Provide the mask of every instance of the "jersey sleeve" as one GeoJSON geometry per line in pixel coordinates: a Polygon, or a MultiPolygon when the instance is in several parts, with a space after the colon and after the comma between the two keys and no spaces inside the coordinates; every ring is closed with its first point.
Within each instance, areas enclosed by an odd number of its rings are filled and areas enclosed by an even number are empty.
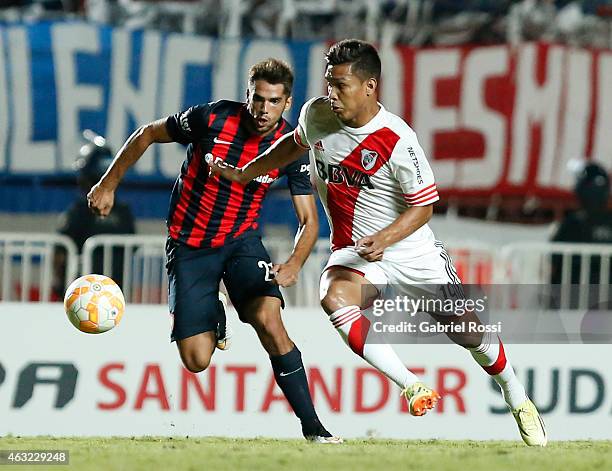
{"type": "Polygon", "coordinates": [[[433,203],[439,200],[439,198],[433,173],[431,168],[426,158],[423,150],[416,139],[416,135],[412,132],[412,135],[407,138],[400,139],[396,145],[389,162],[394,176],[400,184],[405,202],[411,206],[425,206],[433,203]]]}
{"type": "Polygon", "coordinates": [[[182,144],[187,144],[198,141],[204,136],[208,129],[208,123],[210,114],[211,104],[201,104],[190,108],[170,116],[166,119],[166,126],[168,133],[173,140],[182,144]]]}
{"type": "Polygon", "coordinates": [[[307,134],[309,109],[314,100],[311,99],[304,104],[301,109],[298,120],[298,123],[294,131],[294,140],[298,145],[306,150],[309,150],[311,146],[309,145],[307,134]]]}
{"type": "Polygon", "coordinates": [[[305,154],[298,159],[290,164],[286,168],[286,172],[288,185],[291,195],[309,195],[313,193],[310,178],[310,164],[308,156],[305,154]]]}

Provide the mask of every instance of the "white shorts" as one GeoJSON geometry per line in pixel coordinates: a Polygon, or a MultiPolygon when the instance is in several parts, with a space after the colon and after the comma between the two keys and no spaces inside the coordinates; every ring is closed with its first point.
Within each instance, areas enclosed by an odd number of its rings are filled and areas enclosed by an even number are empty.
{"type": "Polygon", "coordinates": [[[378,288],[381,297],[388,298],[392,296],[406,296],[414,298],[421,296],[434,295],[441,285],[461,286],[461,282],[453,265],[452,260],[441,242],[434,240],[418,248],[418,255],[412,254],[408,255],[395,251],[385,252],[381,261],[369,262],[359,256],[354,247],[347,247],[333,251],[325,267],[323,272],[333,267],[343,267],[359,274],[378,288]]]}

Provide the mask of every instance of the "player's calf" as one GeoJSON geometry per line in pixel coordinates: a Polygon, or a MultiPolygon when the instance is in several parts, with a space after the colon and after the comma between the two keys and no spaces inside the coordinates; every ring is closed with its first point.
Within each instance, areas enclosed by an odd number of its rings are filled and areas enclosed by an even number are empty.
{"type": "Polygon", "coordinates": [[[368,304],[379,295],[377,289],[362,276],[342,267],[333,267],[324,272],[321,278],[320,295],[321,305],[328,314],[330,321],[346,344],[356,353],[403,389],[417,382],[419,378],[404,366],[402,361],[389,344],[368,344],[367,340],[370,329],[370,322],[362,312],[362,304],[368,304]]]}
{"type": "Polygon", "coordinates": [[[240,307],[239,311],[241,320],[246,323],[250,324],[256,332],[262,345],[270,356],[274,356],[286,354],[293,349],[294,345],[287,333],[281,318],[281,304],[278,298],[264,297],[254,301],[244,308],[240,307]]]}
{"type": "Polygon", "coordinates": [[[321,423],[315,410],[309,390],[308,382],[300,351],[293,343],[289,337],[282,322],[280,311],[281,304],[279,298],[267,297],[261,297],[254,300],[246,306],[240,306],[238,310],[242,321],[250,324],[255,330],[263,346],[269,354],[276,382],[280,387],[296,415],[300,420],[304,437],[318,443],[342,443],[341,439],[332,436],[321,423]]]}

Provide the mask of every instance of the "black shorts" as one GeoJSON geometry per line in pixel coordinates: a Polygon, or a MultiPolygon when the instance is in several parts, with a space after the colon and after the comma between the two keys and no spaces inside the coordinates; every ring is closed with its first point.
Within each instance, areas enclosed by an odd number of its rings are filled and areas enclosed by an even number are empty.
{"type": "Polygon", "coordinates": [[[218,248],[191,248],[168,237],[166,245],[167,262],[166,266],[169,280],[169,309],[174,318],[171,341],[180,340],[201,333],[215,330],[225,314],[218,300],[220,280],[224,281],[229,297],[240,314],[242,307],[255,298],[264,296],[279,297],[284,308],[284,302],[279,287],[272,280],[270,273],[272,264],[269,255],[263,245],[259,236],[249,236],[228,243],[218,248]]]}

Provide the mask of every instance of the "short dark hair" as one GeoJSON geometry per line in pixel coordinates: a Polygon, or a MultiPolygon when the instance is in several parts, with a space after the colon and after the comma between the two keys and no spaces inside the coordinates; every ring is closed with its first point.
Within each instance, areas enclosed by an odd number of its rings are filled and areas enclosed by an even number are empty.
{"type": "Polygon", "coordinates": [[[337,65],[349,63],[352,64],[352,71],[364,81],[370,78],[374,78],[380,81],[381,69],[381,61],[377,51],[371,43],[356,39],[345,39],[332,45],[326,55],[327,65],[337,65]]]}
{"type": "Polygon", "coordinates": [[[284,61],[273,58],[269,58],[253,65],[249,70],[248,78],[249,84],[253,84],[258,80],[264,80],[271,84],[283,84],[284,88],[284,92],[286,96],[291,96],[294,78],[293,73],[289,65],[284,61]]]}

